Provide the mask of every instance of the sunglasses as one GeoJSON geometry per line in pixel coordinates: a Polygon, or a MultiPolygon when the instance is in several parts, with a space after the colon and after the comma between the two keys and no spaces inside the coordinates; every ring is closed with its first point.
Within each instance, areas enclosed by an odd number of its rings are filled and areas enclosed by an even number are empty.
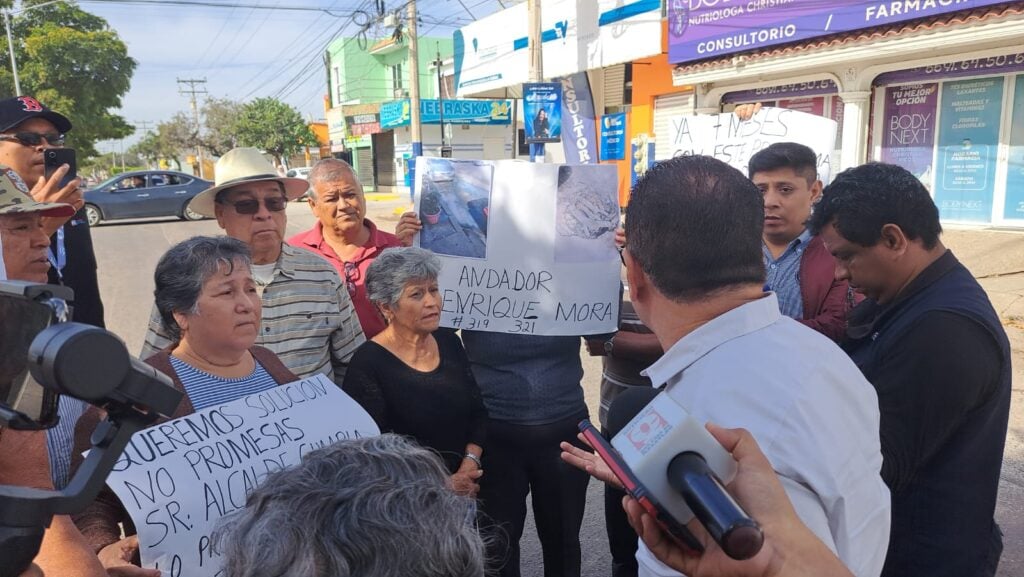
{"type": "Polygon", "coordinates": [[[346,287],[350,295],[354,297],[356,292],[356,287],[355,283],[359,272],[357,265],[354,263],[345,261],[344,264],[344,271],[346,287]]]}
{"type": "Polygon", "coordinates": [[[65,143],[65,135],[56,132],[48,133],[22,132],[16,132],[12,134],[0,134],[0,140],[12,141],[17,142],[25,146],[37,146],[42,144],[44,140],[51,146],[63,146],[65,143]]]}
{"type": "MultiPolygon", "coordinates": [[[[235,202],[224,201],[221,203],[231,206],[238,214],[245,215],[252,215],[259,212],[260,202],[258,199],[248,199],[235,202]]],[[[280,212],[285,210],[287,206],[287,200],[283,197],[267,197],[262,202],[269,212],[280,212]]]]}

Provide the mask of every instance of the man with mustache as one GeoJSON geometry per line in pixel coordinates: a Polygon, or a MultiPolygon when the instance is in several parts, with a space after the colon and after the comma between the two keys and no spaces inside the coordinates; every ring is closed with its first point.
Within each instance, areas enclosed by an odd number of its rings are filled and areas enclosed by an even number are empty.
{"type": "Polygon", "coordinates": [[[366,271],[375,258],[386,248],[403,246],[395,235],[379,230],[373,222],[366,218],[366,198],[353,168],[343,160],[326,158],[315,163],[308,177],[310,187],[308,203],[318,221],[310,230],[291,237],[288,241],[290,245],[308,250],[322,257],[334,266],[345,283],[366,338],[372,338],[386,327],[384,321],[367,297],[365,282],[366,271]]]}

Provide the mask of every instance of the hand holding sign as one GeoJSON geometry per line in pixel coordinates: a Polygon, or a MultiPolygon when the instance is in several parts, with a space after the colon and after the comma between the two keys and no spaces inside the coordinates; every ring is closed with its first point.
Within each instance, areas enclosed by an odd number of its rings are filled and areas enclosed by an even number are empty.
{"type": "Polygon", "coordinates": [[[217,406],[136,433],[107,481],[128,511],[138,530],[138,537],[126,539],[110,546],[100,553],[112,574],[145,577],[161,574],[135,567],[124,567],[138,548],[144,566],[159,569],[169,576],[214,577],[221,565],[209,537],[220,517],[244,507],[248,495],[271,473],[297,464],[304,454],[340,440],[378,435],[380,431],[367,413],[325,376],[317,375],[217,406]]]}

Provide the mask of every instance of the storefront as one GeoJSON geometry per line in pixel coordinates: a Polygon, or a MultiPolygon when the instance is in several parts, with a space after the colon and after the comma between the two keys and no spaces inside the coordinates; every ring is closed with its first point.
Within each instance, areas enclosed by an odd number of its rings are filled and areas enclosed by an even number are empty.
{"type": "Polygon", "coordinates": [[[380,103],[375,103],[365,104],[345,105],[341,106],[345,124],[345,148],[349,153],[354,168],[365,191],[375,191],[382,186],[390,186],[387,174],[381,174],[373,159],[379,154],[375,147],[376,136],[382,132],[380,124],[380,103]]]}
{"type": "Polygon", "coordinates": [[[858,0],[838,6],[809,2],[806,8],[772,7],[727,12],[709,7],[669,15],[669,60],[674,63],[673,84],[695,87],[695,113],[725,112],[746,101],[798,109],[835,119],[840,124],[836,150],[841,169],[875,159],[900,164],[917,174],[932,191],[944,222],[1024,227],[1024,195],[1021,191],[1024,129],[1019,72],[1023,71],[1020,39],[1024,36],[1024,7],[1021,3],[974,0],[952,3],[930,2],[886,3],[858,0]]]}
{"type": "MultiPolygon", "coordinates": [[[[452,158],[496,160],[509,157],[512,149],[513,139],[511,125],[513,101],[509,100],[449,100],[423,99],[420,103],[421,136],[424,156],[441,156],[442,130],[445,130],[444,144],[451,148],[452,158]]],[[[396,187],[412,187],[410,163],[412,157],[411,108],[409,98],[382,103],[380,107],[380,126],[385,132],[378,137],[390,139],[394,150],[390,158],[379,157],[378,162],[390,162],[394,169],[396,187]]]]}

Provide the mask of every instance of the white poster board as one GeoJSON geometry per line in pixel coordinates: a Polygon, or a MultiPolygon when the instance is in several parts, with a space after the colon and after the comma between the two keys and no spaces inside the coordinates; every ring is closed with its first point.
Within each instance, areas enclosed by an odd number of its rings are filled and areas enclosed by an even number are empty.
{"type": "Polygon", "coordinates": [[[137,432],[106,481],[128,511],[137,528],[143,567],[160,569],[165,576],[214,577],[220,571],[220,558],[213,550],[210,537],[220,517],[244,507],[248,495],[268,474],[297,464],[306,453],[341,440],[379,435],[379,429],[368,413],[324,375],[317,375],[214,407],[137,432]]]}
{"type": "Polygon", "coordinates": [[[767,107],[762,109],[749,120],[743,121],[732,113],[712,115],[678,116],[670,118],[672,139],[672,156],[695,155],[713,156],[740,170],[746,175],[750,157],[759,151],[777,142],[794,142],[808,146],[817,154],[819,179],[827,185],[834,175],[833,166],[838,164],[838,159],[832,159],[838,125],[834,120],[790,109],[767,107]]]}
{"type": "Polygon", "coordinates": [[[435,252],[444,262],[439,281],[442,300],[441,325],[459,329],[543,335],[583,335],[613,332],[617,328],[621,263],[614,242],[614,231],[619,225],[616,166],[538,164],[519,161],[476,161],[421,157],[417,160],[415,189],[416,209],[424,226],[414,243],[435,252]]]}

